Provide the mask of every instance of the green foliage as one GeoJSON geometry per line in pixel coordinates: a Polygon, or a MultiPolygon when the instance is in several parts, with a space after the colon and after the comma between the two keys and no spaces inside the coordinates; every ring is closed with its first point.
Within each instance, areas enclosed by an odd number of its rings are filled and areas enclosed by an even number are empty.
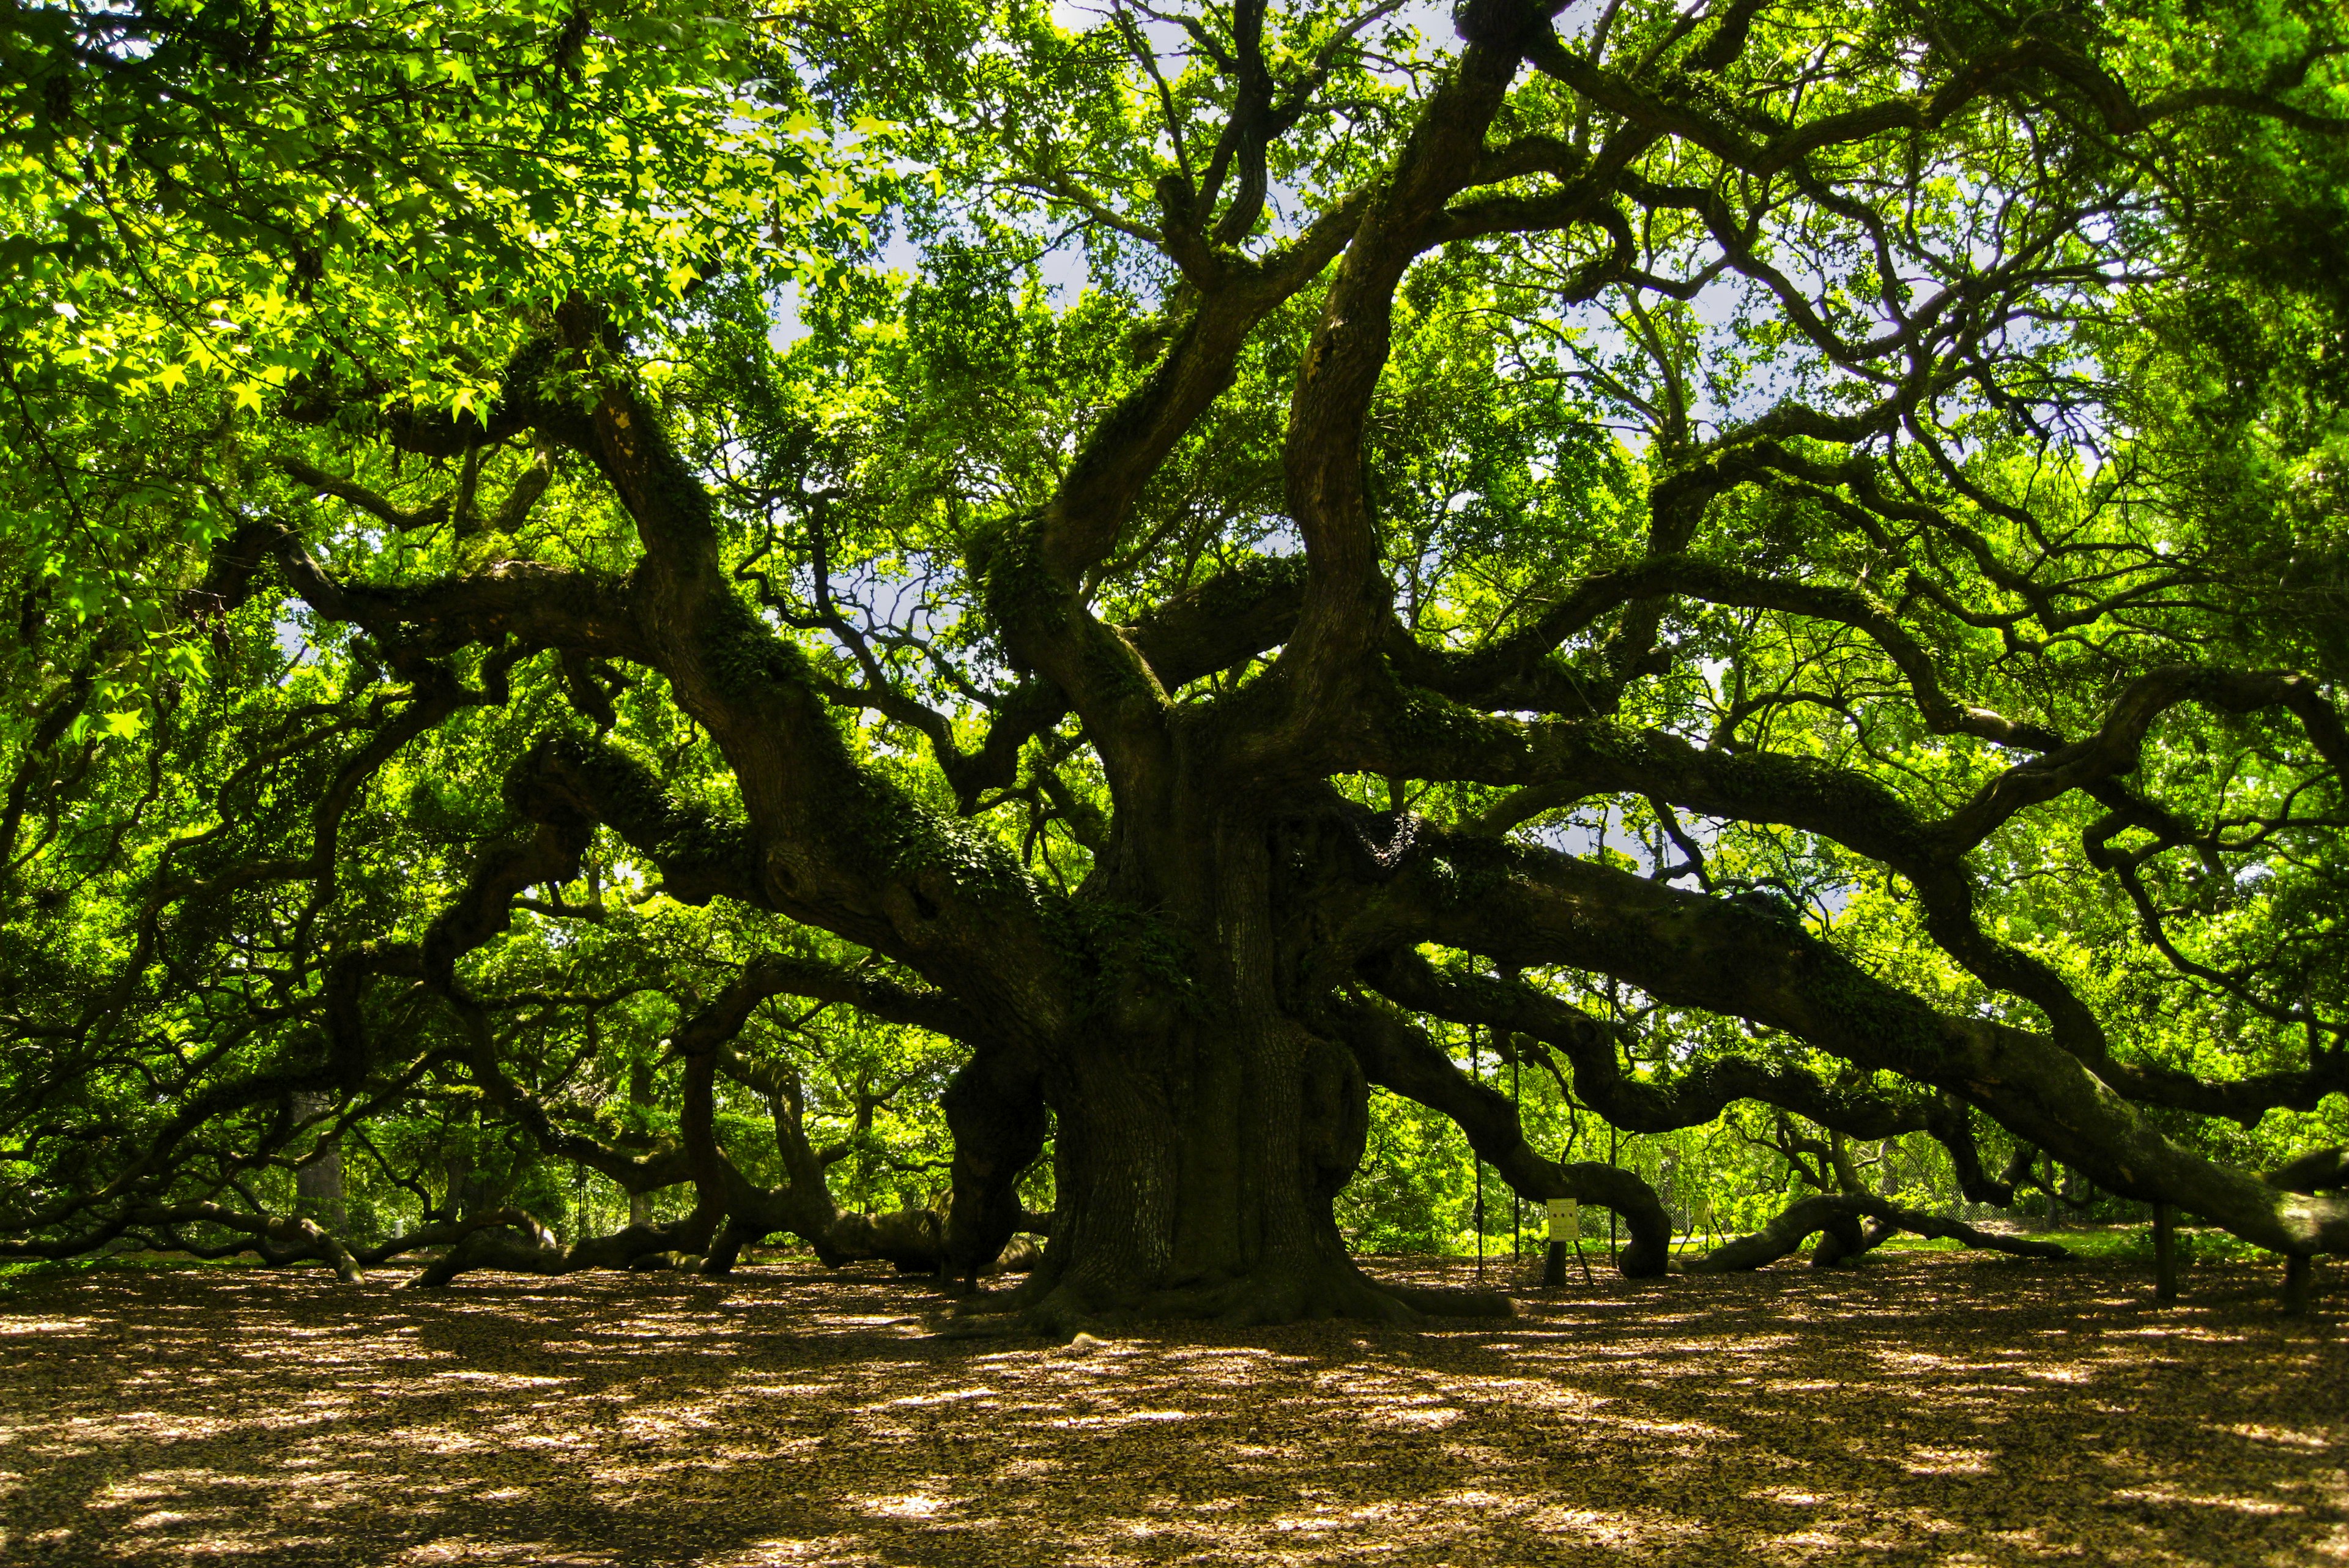
{"type": "Polygon", "coordinates": [[[9,367],[11,551],[62,632],[98,623],[105,709],[83,719],[129,731],[144,691],[203,673],[200,649],[166,640],[155,567],[233,527],[250,471],[243,432],[283,422],[478,421],[497,397],[514,350],[564,301],[589,297],[622,330],[655,317],[705,276],[821,277],[855,254],[889,182],[837,147],[789,71],[785,41],[753,16],[662,5],[463,5],[400,10],[320,5],[170,4],[133,10],[74,3],[12,7],[0,30],[0,357],[9,367]]]}

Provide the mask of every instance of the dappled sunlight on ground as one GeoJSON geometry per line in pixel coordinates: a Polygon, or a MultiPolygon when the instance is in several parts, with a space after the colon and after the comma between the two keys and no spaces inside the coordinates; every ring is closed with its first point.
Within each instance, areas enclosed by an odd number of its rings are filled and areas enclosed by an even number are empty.
{"type": "MultiPolygon", "coordinates": [[[[701,1564],[1550,1563],[1980,1563],[2349,1564],[2349,1355],[2333,1331],[2338,1293],[2307,1320],[2276,1315],[2273,1271],[2209,1265],[2189,1275],[2187,1301],[2158,1310],[2142,1269],[1919,1252],[1832,1273],[1787,1265],[1764,1273],[1518,1292],[1518,1319],[1405,1331],[1338,1323],[1244,1334],[1176,1327],[1093,1345],[936,1340],[917,1321],[937,1298],[877,1268],[758,1267],[723,1283],[675,1275],[481,1276],[439,1294],[396,1290],[398,1272],[340,1288],[320,1271],[119,1270],[38,1279],[0,1306],[0,1561],[13,1563],[701,1564]]],[[[1466,1282],[1466,1267],[1411,1270],[1415,1283],[1466,1282]]]]}

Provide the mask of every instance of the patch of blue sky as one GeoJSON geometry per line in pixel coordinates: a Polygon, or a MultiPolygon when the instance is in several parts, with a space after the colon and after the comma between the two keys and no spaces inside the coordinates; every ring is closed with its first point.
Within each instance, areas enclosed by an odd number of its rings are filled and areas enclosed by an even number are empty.
{"type": "MultiPolygon", "coordinates": [[[[1629,829],[1615,805],[1602,802],[1596,823],[1582,810],[1537,823],[1525,831],[1527,839],[1560,854],[1588,860],[1621,857],[1635,875],[1652,878],[1660,869],[1656,846],[1629,829]]],[[[1847,908],[1857,886],[1828,878],[1797,880],[1806,919],[1822,929],[1833,926],[1847,908]]],[[[1723,822],[1684,813],[1679,815],[1682,832],[1711,859],[1722,846],[1726,829],[1723,822]]],[[[1663,850],[1665,866],[1679,866],[1685,854],[1667,839],[1663,850]]],[[[1748,873],[1745,878],[1775,886],[1768,873],[1748,873]]],[[[1789,846],[1789,858],[1798,865],[1802,857],[1798,848],[1789,846]]],[[[1717,866],[1710,868],[1717,881],[1723,874],[1717,866]]],[[[1674,881],[1685,881],[1685,872],[1674,881]]]]}
{"type": "Polygon", "coordinates": [[[306,612],[281,614],[273,623],[274,639],[281,656],[289,660],[297,657],[311,642],[311,631],[306,612]]]}

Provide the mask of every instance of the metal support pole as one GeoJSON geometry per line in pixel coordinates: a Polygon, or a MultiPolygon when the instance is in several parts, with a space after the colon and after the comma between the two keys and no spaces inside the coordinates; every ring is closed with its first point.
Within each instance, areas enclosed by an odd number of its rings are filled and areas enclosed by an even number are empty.
{"type": "MultiPolygon", "coordinates": [[[[1609,1210],[1609,1254],[1610,1261],[1616,1258],[1618,1247],[1617,1229],[1618,1218],[1615,1210],[1610,1207],[1609,1210]]],[[[1618,1155],[1617,1130],[1610,1122],[1608,1164],[1611,1168],[1615,1167],[1618,1155]]]]}
{"type": "MultiPolygon", "coordinates": [[[[1511,1050],[1512,1105],[1520,1140],[1524,1137],[1520,1093],[1523,1043],[1521,1038],[1511,1050]]],[[[1513,1274],[1522,1265],[1522,1196],[1513,1185],[1511,1189],[1513,1234],[1513,1274]]]]}
{"type": "MultiPolygon", "coordinates": [[[[1475,1189],[1474,1220],[1476,1234],[1476,1270],[1478,1280],[1483,1280],[1485,1273],[1485,1210],[1484,1186],[1484,1162],[1480,1154],[1476,1154],[1472,1146],[1472,1154],[1475,1155],[1475,1189]]],[[[1472,1083],[1481,1083],[1477,1034],[1473,1024],[1469,1031],[1472,1083]]]]}
{"type": "Polygon", "coordinates": [[[2154,1204],[2153,1225],[2157,1300],[2165,1303],[2176,1302],[2178,1293],[2174,1208],[2167,1202],[2158,1201],[2154,1204]]]}

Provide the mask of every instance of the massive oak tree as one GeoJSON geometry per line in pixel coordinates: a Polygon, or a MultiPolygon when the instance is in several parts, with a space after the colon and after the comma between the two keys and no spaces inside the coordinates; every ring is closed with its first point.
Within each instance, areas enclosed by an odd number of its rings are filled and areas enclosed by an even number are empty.
{"type": "MultiPolygon", "coordinates": [[[[1023,1226],[1050,1232],[1021,1321],[1065,1327],[1107,1313],[1398,1315],[1423,1306],[1355,1270],[1331,1209],[1362,1158],[1372,1085],[1442,1112],[1518,1193],[1609,1206],[1628,1222],[1627,1272],[1664,1272],[1671,1224],[1654,1190],[1614,1164],[1548,1160],[1451,1046],[1468,1030],[1629,1132],[1690,1127],[1755,1100],[1848,1137],[1938,1139],[1970,1199],[2002,1202],[2038,1154],[2292,1255],[2349,1250],[2342,1158],[2322,1147],[2265,1180],[2199,1130],[2215,1118],[2315,1144],[2344,1088],[2341,426],[2349,41],[2334,7],[1666,5],[1149,5],[816,9],[743,25],[635,98],[621,61],[673,36],[551,13],[505,90],[380,105],[389,125],[462,120],[416,211],[465,215],[510,180],[595,194],[461,235],[479,263],[299,319],[264,378],[162,377],[126,338],[108,385],[23,400],[13,486],[59,523],[20,551],[5,822],[14,1246],[61,1255],[128,1235],[353,1258],[344,1239],[264,1210],[250,1178],[450,1084],[532,1147],[641,1190],[691,1183],[690,1214],[558,1248],[518,1209],[440,1216],[440,1279],[479,1262],[554,1270],[681,1251],[715,1269],[772,1233],[975,1273],[1023,1226]],[[836,1202],[798,1077],[741,1044],[789,998],[950,1042],[951,1199],[893,1231],[836,1202]],[[501,133],[596,83],[661,116],[676,146],[658,175],[519,161],[501,133]],[[640,1138],[574,1093],[605,1021],[653,994],[678,1120],[640,1138]],[[121,609],[57,602],[84,514],[139,552],[121,609]],[[773,1106],[775,1169],[730,1153],[721,1084],[773,1106]],[[1050,1141],[1053,1212],[1027,1214],[1019,1186],[1050,1141]],[[381,328],[414,309],[440,360],[381,328]]],[[[301,275],[432,247],[380,234],[323,251],[261,189],[235,222],[170,231],[301,275]]],[[[134,223],[76,309],[162,310],[134,223]]],[[[1855,1192],[1710,1260],[1739,1266],[1888,1207],[1855,1192]]],[[[296,151],[300,200],[378,213],[366,184],[296,151]]],[[[53,146],[99,138],[56,88],[18,100],[53,146]]],[[[127,93],[120,45],[51,76],[127,93]]],[[[267,99],[265,65],[194,55],[267,99]]]]}

